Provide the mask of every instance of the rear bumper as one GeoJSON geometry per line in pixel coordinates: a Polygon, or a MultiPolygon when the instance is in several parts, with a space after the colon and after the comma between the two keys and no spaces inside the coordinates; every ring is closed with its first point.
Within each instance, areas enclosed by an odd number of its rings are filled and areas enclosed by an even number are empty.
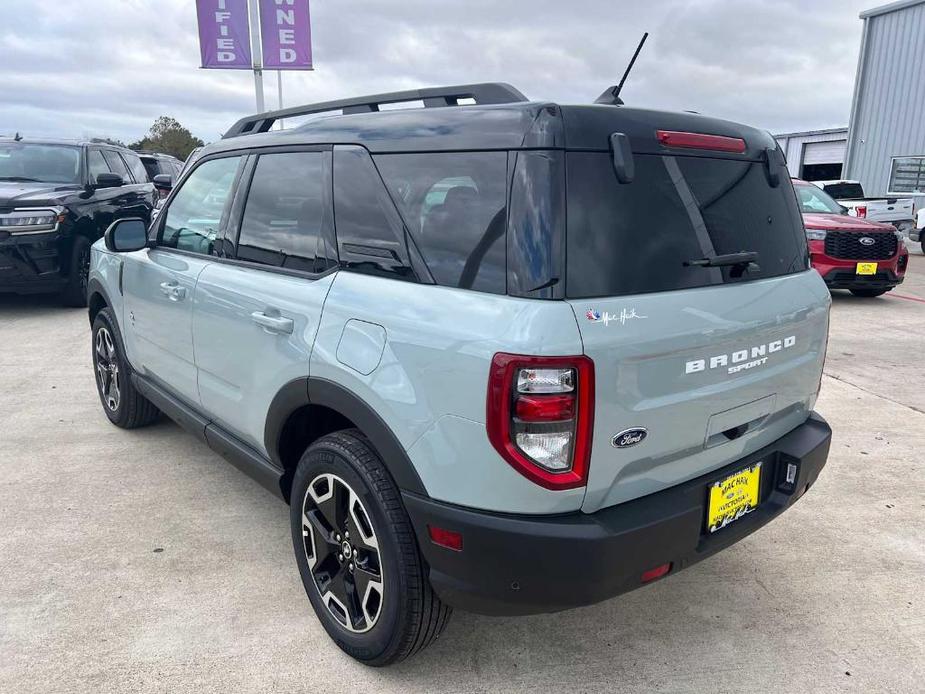
{"type": "Polygon", "coordinates": [[[0,238],[0,292],[7,292],[23,294],[54,292],[63,288],[67,281],[67,264],[69,260],[72,237],[59,231],[49,231],[48,233],[21,235],[6,234],[4,238],[0,238]]]}
{"type": "Polygon", "coordinates": [[[640,587],[642,573],[670,561],[673,574],[746,537],[788,508],[813,484],[826,462],[832,430],[822,418],[814,414],[804,423],[768,447],[712,473],[665,490],[591,514],[578,513],[555,516],[521,516],[487,513],[451,506],[405,492],[404,501],[429,568],[431,584],[444,601],[456,607],[483,614],[508,615],[552,612],[595,603],[640,587]],[[759,505],[754,511],[713,534],[705,534],[707,485],[759,460],[764,461],[759,505]],[[429,540],[428,524],[461,533],[464,547],[459,553],[434,544],[429,540]],[[789,462],[799,465],[796,482],[787,489],[778,485],[789,462]]]}

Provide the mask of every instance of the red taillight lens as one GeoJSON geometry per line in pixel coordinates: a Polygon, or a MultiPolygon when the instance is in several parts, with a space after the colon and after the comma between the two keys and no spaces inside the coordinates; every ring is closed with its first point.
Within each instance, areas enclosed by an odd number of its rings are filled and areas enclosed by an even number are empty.
{"type": "Polygon", "coordinates": [[[723,136],[697,133],[657,130],[656,132],[657,138],[662,145],[667,147],[700,149],[736,153],[744,153],[746,149],[746,143],[743,139],[723,136]]]}
{"type": "Polygon", "coordinates": [[[539,357],[498,353],[492,361],[488,387],[486,428],[492,445],[512,467],[532,481],[548,489],[561,490],[584,486],[587,481],[593,425],[594,383],[593,363],[587,356],[539,357]]]}
{"type": "Polygon", "coordinates": [[[858,206],[856,209],[857,217],[860,218],[866,218],[867,214],[867,210],[866,206],[858,206]]]}
{"type": "Polygon", "coordinates": [[[575,412],[575,402],[576,398],[574,394],[567,395],[539,395],[535,396],[519,395],[515,401],[515,417],[527,422],[558,421],[573,419],[575,412]]]}

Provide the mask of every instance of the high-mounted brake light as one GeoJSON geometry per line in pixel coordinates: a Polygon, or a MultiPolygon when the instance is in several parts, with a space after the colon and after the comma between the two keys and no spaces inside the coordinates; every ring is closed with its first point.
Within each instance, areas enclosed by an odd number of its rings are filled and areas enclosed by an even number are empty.
{"type": "Polygon", "coordinates": [[[700,149],[736,153],[744,153],[746,149],[746,143],[744,139],[715,135],[697,133],[674,131],[656,130],[656,137],[662,145],[667,147],[700,149]]]}
{"type": "Polygon", "coordinates": [[[587,480],[593,426],[594,380],[593,362],[587,356],[539,357],[498,353],[493,357],[489,379],[486,428],[492,445],[510,465],[533,482],[549,489],[561,490],[584,486],[587,480]]]}

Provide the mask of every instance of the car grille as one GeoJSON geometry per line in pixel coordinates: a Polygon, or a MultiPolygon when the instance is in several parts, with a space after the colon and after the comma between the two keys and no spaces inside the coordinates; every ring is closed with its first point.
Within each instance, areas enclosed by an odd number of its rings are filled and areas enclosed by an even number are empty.
{"type": "Polygon", "coordinates": [[[879,260],[891,258],[897,253],[898,240],[895,234],[882,232],[872,233],[841,231],[830,231],[826,233],[825,244],[825,254],[834,258],[854,260],[879,260]],[[870,238],[875,242],[871,245],[864,245],[860,242],[860,238],[870,238]]]}

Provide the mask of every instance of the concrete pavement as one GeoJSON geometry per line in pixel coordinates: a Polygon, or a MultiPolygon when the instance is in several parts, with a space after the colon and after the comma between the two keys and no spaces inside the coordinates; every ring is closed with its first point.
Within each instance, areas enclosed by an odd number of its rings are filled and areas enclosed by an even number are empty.
{"type": "Polygon", "coordinates": [[[89,328],[85,312],[59,308],[52,299],[0,297],[0,692],[389,692],[616,691],[909,692],[925,690],[925,476],[921,452],[925,446],[925,386],[919,354],[925,344],[925,258],[916,251],[906,285],[882,299],[835,296],[827,367],[818,407],[836,431],[830,460],[817,484],[790,512],[738,545],[675,576],[604,604],[554,615],[512,619],[489,618],[458,612],[437,644],[410,661],[381,671],[350,661],[331,643],[311,611],[293,561],[286,506],[168,421],[133,433],[111,427],[100,409],[91,373],[89,328]]]}

